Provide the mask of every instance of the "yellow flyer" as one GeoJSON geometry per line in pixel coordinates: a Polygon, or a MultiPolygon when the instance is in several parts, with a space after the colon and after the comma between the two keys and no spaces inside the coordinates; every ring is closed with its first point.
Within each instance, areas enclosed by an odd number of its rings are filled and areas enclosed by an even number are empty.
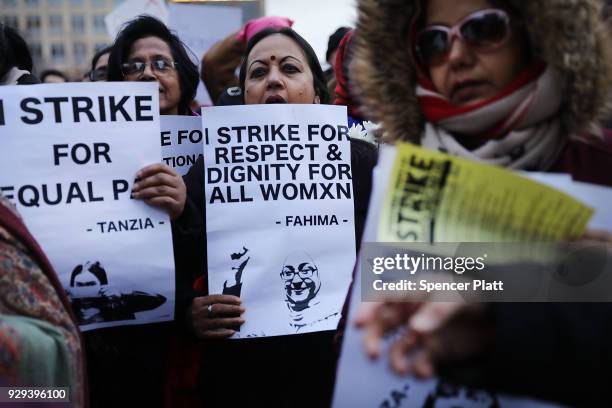
{"type": "Polygon", "coordinates": [[[421,148],[407,143],[397,143],[397,153],[385,199],[378,230],[378,240],[384,242],[497,242],[556,241],[580,237],[585,232],[586,226],[594,211],[571,196],[502,168],[483,164],[421,148]]]}

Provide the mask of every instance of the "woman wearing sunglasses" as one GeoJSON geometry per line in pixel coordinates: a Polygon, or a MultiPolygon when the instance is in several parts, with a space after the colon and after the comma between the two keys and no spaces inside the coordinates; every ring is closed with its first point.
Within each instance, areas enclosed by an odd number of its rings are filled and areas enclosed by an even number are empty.
{"type": "MultiPolygon", "coordinates": [[[[609,30],[602,20],[602,1],[593,0],[411,0],[360,0],[355,56],[352,72],[366,115],[382,125],[387,142],[404,140],[464,158],[518,170],[567,173],[575,180],[612,186],[612,143],[610,134],[596,124],[606,112],[612,85],[612,44],[609,30]]],[[[401,337],[390,353],[395,370],[427,377],[435,372],[450,379],[560,401],[577,406],[608,406],[611,402],[604,382],[611,363],[609,345],[611,307],[603,305],[528,304],[464,305],[435,303],[420,305],[391,303],[363,309],[359,322],[366,327],[366,350],[376,356],[381,333],[398,324],[409,323],[411,334],[401,337]],[[409,362],[405,355],[417,351],[409,362]]],[[[592,239],[610,242],[610,233],[589,233],[592,239]]]]}
{"type": "Polygon", "coordinates": [[[582,181],[612,185],[612,172],[606,170],[610,162],[611,143],[609,134],[593,127],[606,108],[612,77],[608,31],[600,19],[598,2],[594,0],[577,1],[564,9],[556,0],[527,2],[474,0],[388,1],[375,12],[379,2],[363,0],[360,4],[362,33],[359,37],[353,72],[366,111],[372,119],[383,124],[386,141],[408,140],[430,148],[495,165],[524,170],[565,172],[582,181]],[[382,28],[392,22],[397,32],[382,28]]]}
{"type": "MultiPolygon", "coordinates": [[[[123,405],[146,406],[162,406],[164,402],[164,382],[169,343],[172,334],[178,330],[172,323],[139,326],[126,326],[93,331],[85,334],[90,382],[92,406],[115,406],[120,400],[123,405]]],[[[108,81],[145,81],[156,82],[159,89],[159,105],[161,115],[193,115],[190,105],[195,95],[199,79],[197,68],[191,61],[181,40],[157,19],[147,16],[141,16],[128,23],[118,35],[111,49],[108,59],[108,81]]],[[[148,204],[162,208],[171,216],[176,274],[175,316],[183,317],[191,296],[192,275],[203,269],[198,257],[192,255],[201,251],[201,216],[186,197],[186,188],[182,178],[175,170],[162,163],[154,163],[143,168],[137,173],[132,193],[135,199],[142,199],[148,204]]],[[[159,134],[151,134],[152,139],[159,140],[159,134]]]]}

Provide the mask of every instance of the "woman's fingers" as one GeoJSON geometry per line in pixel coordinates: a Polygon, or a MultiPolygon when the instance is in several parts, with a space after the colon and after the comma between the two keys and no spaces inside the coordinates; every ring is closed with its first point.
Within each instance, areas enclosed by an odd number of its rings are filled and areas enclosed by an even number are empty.
{"type": "Polygon", "coordinates": [[[364,334],[363,341],[364,347],[366,351],[370,358],[378,358],[380,354],[381,348],[381,343],[384,332],[383,326],[377,321],[375,320],[364,326],[364,334]]]}
{"type": "Polygon", "coordinates": [[[222,328],[235,329],[241,326],[245,321],[245,319],[241,317],[227,318],[213,318],[209,318],[204,321],[201,327],[206,330],[222,328]]]}
{"type": "Polygon", "coordinates": [[[241,300],[239,297],[231,295],[222,295],[217,294],[204,296],[198,298],[206,305],[219,303],[233,305],[241,305],[241,300]]]}
{"type": "Polygon", "coordinates": [[[421,335],[427,335],[436,331],[466,304],[462,303],[446,302],[431,302],[429,303],[424,303],[414,314],[409,321],[409,329],[421,335]]]}
{"type": "Polygon", "coordinates": [[[178,175],[178,173],[167,165],[163,163],[155,163],[144,167],[139,170],[136,175],[136,179],[143,180],[155,174],[161,173],[165,173],[169,175],[178,175]]]}
{"type": "Polygon", "coordinates": [[[434,364],[430,354],[424,350],[419,350],[413,357],[411,366],[411,370],[416,377],[422,379],[427,379],[431,378],[434,374],[434,364]]]}
{"type": "Polygon", "coordinates": [[[597,230],[591,229],[586,231],[584,235],[581,237],[580,241],[588,242],[603,243],[608,245],[612,245],[612,233],[608,231],[602,230],[597,230]]]}
{"type": "Polygon", "coordinates": [[[380,345],[387,326],[387,321],[380,318],[381,311],[388,307],[386,303],[374,303],[372,304],[365,305],[359,310],[356,322],[364,331],[364,338],[363,336],[364,347],[368,355],[372,358],[377,358],[380,353],[380,345]]]}
{"type": "Polygon", "coordinates": [[[141,192],[143,190],[149,189],[153,187],[157,187],[160,189],[160,193],[165,193],[165,190],[177,189],[180,183],[177,176],[168,174],[164,172],[159,172],[151,175],[143,179],[140,179],[133,184],[132,191],[135,193],[141,192]]]}
{"type": "Polygon", "coordinates": [[[359,307],[355,321],[356,325],[364,330],[365,333],[363,339],[364,347],[368,355],[372,358],[378,358],[380,351],[380,344],[383,332],[382,331],[382,327],[376,318],[376,310],[381,307],[382,303],[364,303],[359,307]]]}
{"type": "Polygon", "coordinates": [[[245,323],[245,319],[241,317],[229,318],[209,318],[201,316],[192,321],[193,331],[199,336],[204,336],[206,332],[213,330],[224,329],[235,330],[245,323]]]}
{"type": "Polygon", "coordinates": [[[368,306],[359,313],[357,320],[357,324],[364,329],[364,346],[368,355],[372,358],[378,358],[380,351],[380,346],[383,336],[387,333],[403,326],[411,314],[419,308],[420,303],[411,303],[386,302],[374,304],[373,306],[368,306]]]}
{"type": "Polygon", "coordinates": [[[407,374],[410,370],[410,366],[408,358],[408,354],[410,354],[418,344],[417,336],[411,333],[409,333],[400,336],[391,346],[389,352],[389,356],[391,368],[397,373],[401,375],[407,374]]]}
{"type": "Polygon", "coordinates": [[[218,303],[211,305],[210,312],[210,317],[214,318],[221,317],[239,317],[245,312],[245,308],[235,305],[229,305],[218,303]]]}
{"type": "Polygon", "coordinates": [[[375,314],[376,308],[382,304],[379,302],[369,302],[367,303],[362,303],[359,307],[356,314],[355,323],[357,327],[363,327],[371,323],[375,318],[375,314]]]}
{"type": "Polygon", "coordinates": [[[222,329],[224,328],[220,329],[208,330],[201,333],[197,333],[199,337],[203,338],[204,339],[223,339],[228,338],[235,334],[235,330],[229,329],[222,329]]]}
{"type": "Polygon", "coordinates": [[[138,199],[143,199],[147,204],[159,207],[165,210],[173,220],[179,217],[182,213],[184,209],[186,198],[186,187],[182,178],[175,170],[164,164],[156,163],[143,168],[137,173],[135,182],[132,189],[132,197],[138,199]]]}
{"type": "Polygon", "coordinates": [[[241,299],[235,296],[229,295],[209,295],[195,298],[192,303],[192,319],[208,319],[216,317],[239,317],[247,310],[241,306],[241,299]]]}
{"type": "Polygon", "coordinates": [[[164,196],[160,196],[162,197],[157,197],[147,198],[143,200],[149,205],[161,208],[165,210],[169,214],[172,219],[177,218],[172,215],[178,212],[180,216],[180,212],[179,212],[180,206],[180,202],[176,199],[172,197],[164,196]]]}
{"type": "Polygon", "coordinates": [[[137,191],[132,191],[133,198],[140,199],[146,199],[158,197],[171,197],[177,200],[180,193],[178,189],[165,185],[155,185],[149,187],[143,188],[137,191]]]}

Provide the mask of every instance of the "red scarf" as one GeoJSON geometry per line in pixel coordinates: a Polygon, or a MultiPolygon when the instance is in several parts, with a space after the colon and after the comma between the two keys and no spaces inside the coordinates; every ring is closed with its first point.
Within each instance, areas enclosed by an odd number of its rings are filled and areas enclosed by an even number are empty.
{"type": "Polygon", "coordinates": [[[421,110],[426,119],[425,130],[421,137],[421,143],[424,147],[445,152],[473,160],[515,169],[543,171],[549,168],[558,155],[564,139],[562,132],[559,111],[563,98],[562,82],[557,71],[540,63],[527,68],[513,81],[496,95],[482,102],[464,106],[457,106],[449,102],[447,98],[435,91],[431,81],[424,78],[420,80],[416,91],[421,110]],[[484,143],[473,149],[466,148],[461,141],[467,137],[485,139],[484,143]]]}
{"type": "Polygon", "coordinates": [[[351,58],[350,51],[351,50],[350,43],[355,30],[351,30],[345,34],[339,45],[336,56],[335,71],[337,84],[335,89],[336,97],[334,104],[347,106],[349,115],[354,118],[359,119],[363,119],[359,104],[351,93],[348,75],[348,67],[351,58]]]}
{"type": "Polygon", "coordinates": [[[526,68],[508,85],[496,95],[483,101],[471,105],[459,106],[453,104],[445,97],[438,95],[434,85],[430,79],[426,77],[421,77],[418,82],[420,87],[425,90],[431,92],[424,95],[419,95],[419,102],[421,110],[427,121],[435,124],[445,119],[475,111],[485,106],[489,105],[506,97],[538,78],[546,70],[546,65],[542,63],[536,63],[526,68]]]}

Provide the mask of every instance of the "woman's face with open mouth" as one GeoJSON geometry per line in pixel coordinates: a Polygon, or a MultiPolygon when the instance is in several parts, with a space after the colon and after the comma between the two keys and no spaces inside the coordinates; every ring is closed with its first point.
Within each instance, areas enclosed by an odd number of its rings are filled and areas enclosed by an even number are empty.
{"type": "Polygon", "coordinates": [[[263,39],[253,47],[247,59],[247,69],[245,81],[245,104],[281,103],[304,104],[320,103],[319,97],[315,93],[313,75],[308,64],[304,53],[296,42],[283,34],[273,34],[263,39]]]}

